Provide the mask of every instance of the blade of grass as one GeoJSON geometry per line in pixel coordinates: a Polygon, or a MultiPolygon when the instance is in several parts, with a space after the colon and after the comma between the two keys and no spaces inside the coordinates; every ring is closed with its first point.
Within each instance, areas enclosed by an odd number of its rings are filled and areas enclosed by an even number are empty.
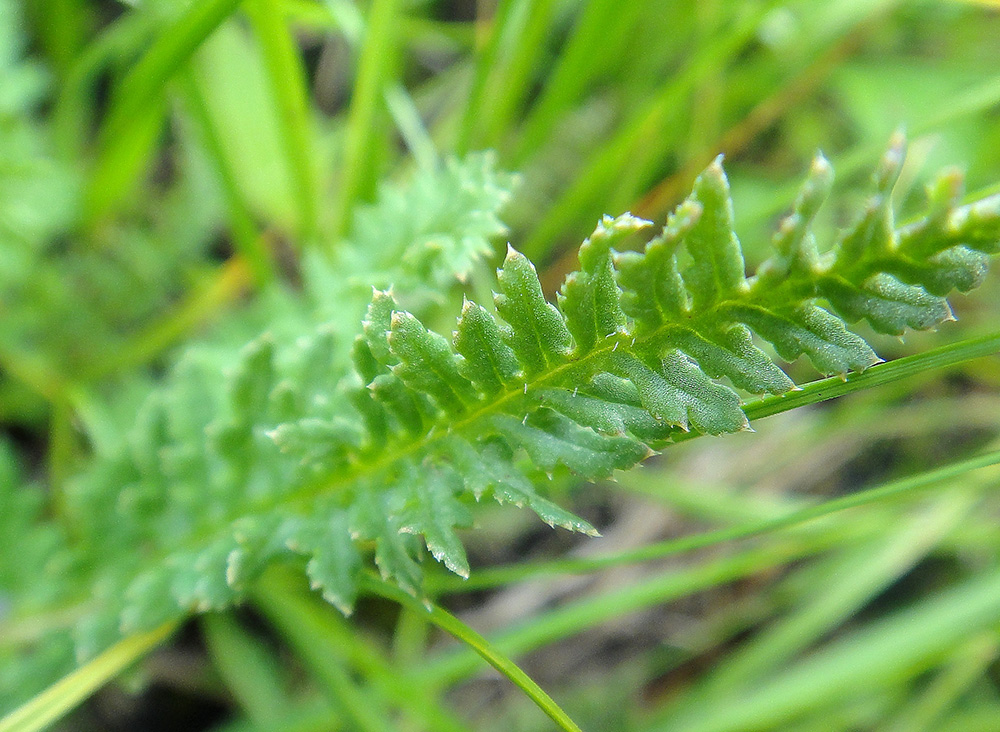
{"type": "Polygon", "coordinates": [[[168,623],[155,630],[124,639],[44,691],[31,700],[0,720],[0,732],[39,732],[60,719],[78,704],[162,642],[177,626],[173,623],[168,623]]]}
{"type": "Polygon", "coordinates": [[[728,662],[723,662],[686,696],[681,708],[690,709],[699,704],[714,704],[719,699],[731,695],[778,670],[796,655],[853,615],[876,595],[909,570],[962,521],[979,501],[979,491],[951,490],[937,497],[913,517],[900,516],[891,527],[887,527],[872,539],[856,545],[850,545],[809,570],[814,578],[799,604],[745,644],[728,662]]]}
{"type": "Polygon", "coordinates": [[[147,105],[135,113],[127,127],[120,130],[117,136],[103,135],[104,139],[115,140],[101,145],[95,165],[86,182],[83,199],[84,221],[93,227],[120,202],[127,197],[129,190],[153,156],[153,149],[166,122],[167,102],[162,95],[150,99],[147,105]]]}
{"type": "Polygon", "coordinates": [[[0,345],[0,367],[7,376],[20,382],[51,403],[63,398],[70,386],[66,378],[43,359],[36,355],[0,345]]]}
{"type": "Polygon", "coordinates": [[[368,732],[394,732],[395,728],[384,698],[374,693],[372,689],[351,677],[343,649],[330,639],[327,629],[320,627],[313,608],[303,609],[301,604],[282,596],[280,592],[267,590],[270,581],[265,577],[259,581],[260,590],[254,596],[256,604],[275,627],[294,649],[335,709],[350,722],[351,728],[368,732]]]}
{"type": "Polygon", "coordinates": [[[686,716],[654,720],[645,728],[651,732],[683,729],[687,732],[724,732],[782,727],[810,710],[819,710],[828,705],[843,705],[855,694],[871,694],[901,679],[912,678],[946,658],[960,645],[1000,623],[1000,573],[989,572],[974,577],[836,641],[802,661],[786,667],[778,676],[708,707],[703,706],[686,716]]]}
{"type": "Polygon", "coordinates": [[[239,705],[256,724],[265,725],[279,720],[290,703],[276,658],[234,618],[230,614],[211,613],[201,617],[201,626],[209,654],[215,667],[223,678],[227,687],[236,699],[239,705]]]}
{"type": "MultiPolygon", "coordinates": [[[[654,576],[608,594],[584,598],[535,617],[494,636],[490,641],[501,651],[511,656],[523,654],[578,633],[612,619],[662,604],[743,578],[825,550],[843,538],[817,537],[803,537],[743,550],[738,554],[654,576]]],[[[422,670],[426,680],[434,685],[447,686],[475,672],[478,663],[474,653],[464,650],[444,654],[425,663],[422,670]]]]}
{"type": "Polygon", "coordinates": [[[287,705],[280,719],[265,725],[259,725],[244,719],[234,720],[212,728],[214,732],[339,732],[347,728],[341,715],[328,706],[324,699],[314,698],[287,705]]]}
{"type": "Polygon", "coordinates": [[[84,38],[92,21],[93,10],[82,0],[42,0],[27,6],[28,11],[34,13],[40,42],[43,49],[57,73],[61,76],[71,67],[84,44],[84,38]]]}
{"type": "Polygon", "coordinates": [[[315,170],[313,164],[314,154],[306,78],[304,69],[292,36],[277,0],[253,0],[244,6],[260,45],[274,95],[278,103],[278,117],[283,145],[297,205],[300,234],[307,245],[311,245],[318,234],[318,195],[315,170]]]}
{"type": "Polygon", "coordinates": [[[495,71],[490,78],[493,84],[488,101],[480,110],[480,144],[487,147],[497,147],[512,127],[514,118],[520,111],[529,91],[541,56],[545,51],[556,7],[556,0],[525,0],[515,3],[519,6],[510,18],[521,20],[521,25],[511,34],[512,27],[507,27],[508,36],[500,39],[501,43],[506,40],[510,45],[504,51],[501,63],[502,73],[495,71]]]}
{"type": "Polygon", "coordinates": [[[458,639],[517,686],[554,722],[566,732],[583,732],[545,691],[508,657],[498,650],[484,637],[456,617],[432,603],[425,603],[397,588],[366,573],[361,584],[365,591],[390,599],[414,611],[422,612],[429,621],[458,639]]]}
{"type": "Polygon", "coordinates": [[[653,219],[663,216],[683,193],[684,182],[692,180],[713,157],[720,153],[728,155],[742,151],[760,134],[803,99],[816,90],[859,43],[859,35],[853,33],[833,44],[776,90],[761,101],[738,122],[726,131],[711,148],[713,153],[708,157],[692,158],[686,166],[665,178],[648,191],[631,208],[638,216],[653,219]]]}
{"type": "Polygon", "coordinates": [[[147,157],[133,152],[145,138],[154,137],[159,123],[149,110],[162,109],[162,91],[168,80],[188,60],[198,47],[240,4],[243,0],[205,0],[191,5],[172,23],[161,31],[148,50],[121,83],[114,95],[110,110],[101,130],[98,157],[92,172],[85,203],[87,218],[92,222],[102,217],[124,194],[147,157]]]}
{"type": "Polygon", "coordinates": [[[572,185],[553,205],[519,248],[526,256],[536,261],[544,258],[551,245],[558,237],[571,235],[582,220],[596,219],[600,214],[593,211],[606,205],[600,201],[609,199],[613,188],[615,197],[629,195],[616,187],[624,169],[649,164],[648,158],[664,148],[663,139],[670,136],[664,133],[671,115],[684,105],[687,96],[701,78],[734,54],[755,32],[763,9],[739,19],[722,39],[694,51],[690,60],[679,73],[659,89],[650,101],[634,112],[613,137],[605,142],[584,164],[572,185]],[[656,139],[660,144],[643,147],[642,143],[656,139]]]}
{"type": "Polygon", "coordinates": [[[322,668],[328,664],[349,665],[364,678],[380,698],[395,705],[420,728],[446,732],[466,732],[466,727],[430,693],[421,680],[419,673],[410,673],[394,665],[374,643],[369,642],[357,628],[350,627],[345,619],[327,603],[310,592],[301,575],[275,568],[264,576],[255,586],[254,597],[259,606],[318,676],[328,673],[322,668]]]}
{"type": "Polygon", "coordinates": [[[440,160],[435,146],[422,120],[419,112],[411,96],[401,84],[396,83],[388,86],[385,92],[387,106],[402,137],[418,165],[422,170],[434,170],[439,166],[440,160]]]}
{"type": "Polygon", "coordinates": [[[275,267],[270,253],[264,245],[264,239],[257,231],[249,207],[244,199],[231,166],[212,122],[202,91],[189,68],[180,73],[180,81],[191,117],[198,128],[203,145],[214,166],[227,205],[233,242],[246,261],[258,287],[264,286],[275,278],[275,267]]]}
{"type": "Polygon", "coordinates": [[[479,143],[479,121],[488,79],[496,64],[502,38],[507,37],[509,25],[518,19],[515,11],[518,6],[517,0],[501,0],[492,19],[477,21],[477,45],[471,85],[458,128],[454,149],[459,156],[463,155],[479,143]]]}
{"type": "Polygon", "coordinates": [[[550,574],[588,573],[602,569],[653,560],[774,532],[850,509],[905,496],[953,479],[973,471],[1000,465],[1000,449],[892,482],[794,511],[780,516],[661,542],[604,557],[572,558],[476,570],[468,579],[447,575],[432,575],[427,578],[427,591],[433,593],[475,590],[523,581],[550,574]]]}
{"type": "Polygon", "coordinates": [[[571,104],[577,100],[587,85],[609,62],[627,40],[629,31],[644,13],[649,12],[649,7],[640,2],[622,3],[617,0],[593,0],[585,5],[568,39],[555,59],[553,68],[546,79],[538,100],[531,108],[521,128],[513,158],[516,167],[541,145],[571,104]]]}
{"type": "Polygon", "coordinates": [[[980,680],[1000,654],[1000,638],[995,630],[989,630],[973,638],[957,649],[948,663],[921,692],[908,700],[894,721],[882,728],[883,732],[921,732],[934,729],[953,729],[949,722],[943,722],[942,718],[950,706],[976,682],[980,680]]]}
{"type": "Polygon", "coordinates": [[[376,148],[381,130],[378,121],[378,112],[395,60],[398,28],[401,21],[402,7],[400,0],[373,0],[368,16],[356,77],[346,124],[340,180],[335,202],[332,229],[333,241],[339,240],[347,233],[351,212],[358,201],[373,193],[378,172],[375,164],[376,148]]]}
{"type": "Polygon", "coordinates": [[[95,95],[93,89],[102,70],[118,58],[132,54],[153,31],[154,26],[152,14],[140,13],[125,13],[111,25],[104,29],[100,35],[81,50],[65,73],[57,92],[51,115],[53,134],[60,154],[64,159],[77,160],[82,158],[94,110],[95,95]]]}

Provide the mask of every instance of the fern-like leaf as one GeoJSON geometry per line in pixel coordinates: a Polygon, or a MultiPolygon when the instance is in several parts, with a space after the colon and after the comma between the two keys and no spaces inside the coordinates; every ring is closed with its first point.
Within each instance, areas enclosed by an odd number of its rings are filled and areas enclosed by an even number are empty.
{"type": "Polygon", "coordinates": [[[806,355],[824,375],[866,369],[880,359],[848,325],[864,318],[879,333],[931,327],[952,317],[943,293],[976,285],[1000,239],[1000,196],[960,207],[958,178],[951,172],[932,186],[928,216],[898,230],[894,226],[888,195],[902,159],[898,145],[886,157],[876,177],[876,191],[859,221],[830,253],[820,255],[809,225],[830,187],[830,165],[818,157],[789,217],[779,226],[772,257],[748,278],[733,226],[728,184],[718,159],[698,179],[691,194],[641,252],[616,252],[622,241],[651,225],[630,215],[603,219],[580,251],[580,270],[568,276],[555,305],[546,301],[531,262],[510,248],[498,276],[494,313],[467,300],[451,339],[433,332],[397,303],[392,290],[376,290],[352,350],[355,369],[346,374],[331,365],[332,335],[322,330],[277,351],[265,337],[246,347],[222,397],[204,384],[197,352],[190,353],[175,382],[147,407],[127,452],[104,459],[75,484],[72,504],[85,531],[76,553],[95,595],[76,631],[80,651],[88,655],[125,633],[151,628],[167,618],[233,603],[269,561],[302,554],[311,582],[342,611],[350,613],[358,593],[357,573],[371,557],[383,575],[412,594],[420,594],[422,549],[460,576],[470,571],[457,530],[471,523],[470,505],[486,496],[532,509],[547,523],[591,534],[594,527],[543,497],[538,478],[565,469],[591,481],[638,463],[683,430],[719,435],[749,428],[740,394],[785,393],[795,385],[763,348],[766,341],[786,361],[806,355]],[[134,546],[130,556],[102,559],[110,547],[134,546]]]}

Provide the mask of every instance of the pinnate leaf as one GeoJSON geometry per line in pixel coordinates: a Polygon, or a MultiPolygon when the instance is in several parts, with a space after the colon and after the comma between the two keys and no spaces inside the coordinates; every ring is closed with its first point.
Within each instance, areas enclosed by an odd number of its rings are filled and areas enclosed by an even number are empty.
{"type": "MultiPolygon", "coordinates": [[[[146,407],[119,452],[101,457],[75,481],[67,496],[83,533],[69,553],[93,592],[75,632],[80,653],[94,653],[121,635],[172,618],[238,602],[267,564],[301,556],[311,583],[344,613],[353,610],[360,571],[372,559],[384,577],[419,596],[425,550],[459,576],[470,571],[458,531],[471,523],[470,505],[485,497],[530,508],[546,523],[593,535],[594,527],[546,498],[539,484],[545,474],[569,471],[592,481],[633,466],[685,430],[715,435],[748,429],[741,401],[748,394],[783,393],[795,386],[769,352],[788,362],[805,355],[823,374],[844,374],[877,364],[879,357],[850,326],[862,319],[883,334],[934,327],[953,316],[944,295],[978,285],[1000,238],[1000,196],[960,207],[960,183],[952,172],[932,184],[928,215],[897,230],[889,203],[902,152],[895,144],[878,168],[873,193],[857,223],[827,252],[822,251],[810,226],[830,188],[831,166],[818,156],[790,214],[779,227],[771,257],[751,277],[746,273],[722,161],[716,160],[696,181],[692,194],[640,251],[623,251],[649,224],[629,215],[603,219],[580,251],[580,269],[567,277],[554,305],[546,300],[533,265],[511,247],[497,276],[496,313],[467,300],[452,338],[437,334],[399,304],[392,290],[375,290],[361,328],[349,334],[342,354],[332,328],[302,334],[294,343],[260,337],[237,356],[192,351],[146,407]],[[112,563],[105,558],[125,546],[135,550],[112,563]]],[[[406,255],[413,266],[437,273],[454,240],[430,237],[406,255]]],[[[485,219],[474,226],[483,231],[500,227],[485,219]]]]}

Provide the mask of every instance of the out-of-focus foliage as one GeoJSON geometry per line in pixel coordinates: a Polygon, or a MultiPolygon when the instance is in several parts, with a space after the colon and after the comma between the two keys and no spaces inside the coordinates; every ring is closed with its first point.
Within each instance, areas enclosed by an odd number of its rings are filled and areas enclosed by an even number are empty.
{"type": "MultiPolygon", "coordinates": [[[[395,612],[367,598],[380,581],[457,610],[524,663],[585,729],[990,729],[1000,707],[995,684],[998,606],[995,470],[966,471],[998,434],[995,357],[935,375],[934,365],[994,352],[996,337],[972,338],[996,321],[996,282],[984,266],[997,241],[994,184],[1000,177],[999,12],[967,3],[715,1],[693,3],[515,0],[481,4],[272,0],[117,3],[110,0],[3,0],[0,6],[0,603],[0,706],[6,711],[75,666],[120,637],[207,610],[199,635],[240,729],[546,729],[543,715],[509,695],[484,693],[472,652],[436,645],[418,611],[395,612]],[[906,474],[934,490],[845,512],[665,564],[641,561],[682,550],[659,539],[719,527],[692,543],[720,544],[820,500],[906,474]],[[531,506],[546,522],[590,533],[616,569],[577,563],[595,578],[521,583],[549,571],[523,560],[563,554],[573,541],[479,497],[531,506]],[[915,359],[867,371],[883,388],[747,427],[747,416],[820,399],[837,381],[789,391],[820,373],[842,375],[909,353],[915,359]],[[821,156],[787,218],[792,182],[820,147],[839,172],[834,183],[821,156]],[[643,471],[620,472],[671,441],[703,433],[738,433],[670,448],[643,471]],[[906,161],[893,146],[869,189],[869,167],[898,127],[911,139],[906,161]],[[286,564],[318,593],[265,569],[286,564]],[[985,284],[983,296],[943,298],[985,284]],[[662,233],[642,245],[648,218],[662,233]]],[[[202,674],[184,691],[153,663],[145,680],[197,699],[218,698],[219,683],[202,674]]]]}

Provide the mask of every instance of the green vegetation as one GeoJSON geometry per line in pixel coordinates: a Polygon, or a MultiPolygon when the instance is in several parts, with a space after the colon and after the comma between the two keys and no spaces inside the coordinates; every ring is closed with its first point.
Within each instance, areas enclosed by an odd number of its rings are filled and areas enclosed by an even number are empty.
{"type": "Polygon", "coordinates": [[[245,730],[824,730],[993,730],[1000,715],[1000,547],[997,282],[988,265],[1000,248],[1000,79],[995,70],[1000,13],[985,3],[557,2],[530,0],[466,5],[338,0],[147,0],[134,6],[81,0],[0,1],[0,732],[98,727],[245,730]]]}

